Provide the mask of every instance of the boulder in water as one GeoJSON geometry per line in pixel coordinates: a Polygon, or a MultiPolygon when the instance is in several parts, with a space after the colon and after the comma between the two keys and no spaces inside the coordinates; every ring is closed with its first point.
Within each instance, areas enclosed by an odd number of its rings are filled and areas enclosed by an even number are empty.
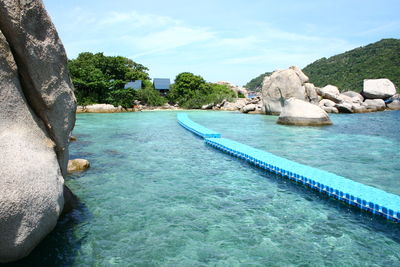
{"type": "Polygon", "coordinates": [[[291,98],[286,101],[283,109],[278,119],[277,123],[282,124],[291,125],[312,126],[331,125],[332,123],[327,113],[322,109],[318,106],[302,100],[291,98]]]}
{"type": "Polygon", "coordinates": [[[278,115],[282,110],[285,100],[290,98],[294,98],[306,101],[317,102],[318,98],[314,86],[308,83],[308,77],[297,67],[293,66],[288,69],[275,71],[271,76],[267,76],[264,78],[262,90],[262,98],[264,109],[267,114],[273,114],[278,115]]]}
{"type": "Polygon", "coordinates": [[[14,261],[28,255],[55,226],[65,203],[63,194],[64,186],[63,176],[67,171],[69,137],[75,122],[76,103],[70,78],[68,72],[66,54],[56,31],[41,1],[7,1],[0,1],[0,145],[0,233],[0,263],[14,261]]]}
{"type": "Polygon", "coordinates": [[[79,172],[79,171],[83,171],[89,168],[90,166],[90,164],[88,160],[84,159],[74,159],[68,161],[68,173],[79,172]]]}

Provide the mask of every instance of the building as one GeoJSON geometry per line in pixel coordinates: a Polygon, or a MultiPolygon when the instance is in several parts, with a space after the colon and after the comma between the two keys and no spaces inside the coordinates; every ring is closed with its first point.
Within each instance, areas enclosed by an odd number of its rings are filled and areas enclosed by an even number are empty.
{"type": "Polygon", "coordinates": [[[153,80],[153,84],[155,89],[161,93],[159,94],[165,95],[169,92],[171,83],[169,78],[154,78],[153,80]]]}
{"type": "Polygon", "coordinates": [[[132,88],[133,89],[138,90],[142,88],[142,81],[140,80],[134,80],[136,81],[127,82],[129,83],[125,84],[124,89],[132,88]]]}

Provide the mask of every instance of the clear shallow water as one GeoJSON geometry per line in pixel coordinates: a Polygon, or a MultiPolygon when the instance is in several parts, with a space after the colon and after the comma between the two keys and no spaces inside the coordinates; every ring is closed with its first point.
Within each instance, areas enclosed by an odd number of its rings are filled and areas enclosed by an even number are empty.
{"type": "MultiPolygon", "coordinates": [[[[81,157],[90,159],[92,166],[87,172],[70,176],[67,183],[84,203],[75,211],[61,220],[56,229],[22,264],[49,266],[59,265],[68,266],[258,266],[344,266],[400,266],[400,225],[396,224],[349,207],[298,185],[262,171],[207,146],[199,139],[178,125],[175,112],[145,112],[118,114],[79,114],[74,134],[79,140],[71,145],[71,158],[81,157]]],[[[188,112],[194,121],[221,132],[224,136],[302,163],[321,168],[400,195],[400,112],[390,112],[331,116],[335,125],[321,128],[280,126],[274,123],[277,117],[224,112],[188,112]]]]}

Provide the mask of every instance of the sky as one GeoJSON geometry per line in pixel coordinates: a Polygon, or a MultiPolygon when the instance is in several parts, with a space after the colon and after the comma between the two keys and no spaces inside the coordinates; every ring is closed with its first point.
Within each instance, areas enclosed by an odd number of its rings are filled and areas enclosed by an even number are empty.
{"type": "Polygon", "coordinates": [[[66,1],[52,0],[44,0],[44,4],[56,27],[70,59],[76,58],[80,52],[102,52],[108,56],[124,56],[148,67],[151,78],[172,78],[182,72],[190,72],[203,77],[209,82],[228,81],[238,85],[244,85],[251,79],[262,73],[285,68],[295,65],[301,68],[322,57],[328,57],[387,38],[400,38],[400,0],[394,0],[212,0],[193,1],[185,0],[146,0],[139,1],[117,0],[70,0],[66,1]]]}

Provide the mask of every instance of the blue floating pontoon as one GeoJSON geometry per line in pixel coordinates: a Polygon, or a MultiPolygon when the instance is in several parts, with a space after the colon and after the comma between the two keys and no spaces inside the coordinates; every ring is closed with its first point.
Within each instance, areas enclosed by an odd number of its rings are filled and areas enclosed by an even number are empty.
{"type": "Polygon", "coordinates": [[[194,122],[188,118],[187,114],[183,113],[178,113],[177,117],[178,121],[179,124],[191,132],[203,138],[220,138],[221,134],[204,127],[204,126],[198,124],[194,122]]]}
{"type": "Polygon", "coordinates": [[[238,158],[242,159],[260,168],[305,185],[313,189],[326,194],[332,197],[375,214],[381,215],[392,221],[400,222],[400,196],[392,194],[376,188],[362,184],[335,174],[298,163],[252,147],[225,138],[221,138],[220,134],[204,127],[190,120],[186,114],[179,113],[177,117],[180,125],[195,134],[204,138],[206,144],[238,158]]]}

